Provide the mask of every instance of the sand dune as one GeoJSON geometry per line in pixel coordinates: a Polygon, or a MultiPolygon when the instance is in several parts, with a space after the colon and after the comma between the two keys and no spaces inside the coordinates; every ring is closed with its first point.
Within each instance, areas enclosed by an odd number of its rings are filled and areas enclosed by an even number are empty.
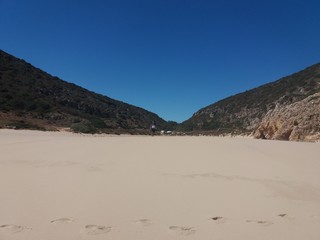
{"type": "Polygon", "coordinates": [[[320,240],[320,144],[256,140],[248,138],[190,137],[102,136],[30,131],[0,130],[0,240],[21,239],[25,240],[44,239],[49,240],[114,239],[160,240],[181,239],[243,239],[320,240]]]}

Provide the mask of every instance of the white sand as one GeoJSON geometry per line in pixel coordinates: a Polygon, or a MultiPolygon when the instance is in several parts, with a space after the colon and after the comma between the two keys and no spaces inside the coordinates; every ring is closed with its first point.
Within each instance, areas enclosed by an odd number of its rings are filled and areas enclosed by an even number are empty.
{"type": "Polygon", "coordinates": [[[320,240],[320,144],[256,140],[244,138],[190,137],[88,136],[66,133],[50,133],[31,131],[0,130],[0,240],[9,240],[13,239],[34,240],[128,239],[133,240],[207,239],[274,240],[320,240]]]}

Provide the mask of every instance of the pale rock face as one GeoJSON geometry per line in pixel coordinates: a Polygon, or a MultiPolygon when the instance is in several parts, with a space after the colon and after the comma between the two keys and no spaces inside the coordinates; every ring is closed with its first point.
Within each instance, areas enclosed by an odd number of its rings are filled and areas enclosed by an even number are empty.
{"type": "Polygon", "coordinates": [[[300,101],[290,104],[280,105],[276,106],[273,110],[269,110],[262,120],[260,124],[254,134],[255,138],[271,139],[286,140],[294,140],[292,141],[305,140],[310,141],[320,139],[320,93],[316,93],[300,101]]]}

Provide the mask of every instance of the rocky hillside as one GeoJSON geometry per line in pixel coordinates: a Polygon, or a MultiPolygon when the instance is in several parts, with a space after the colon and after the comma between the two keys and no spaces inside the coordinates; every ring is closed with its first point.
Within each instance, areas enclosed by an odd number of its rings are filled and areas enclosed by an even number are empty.
{"type": "Polygon", "coordinates": [[[37,129],[49,129],[70,128],[75,131],[86,132],[119,132],[142,133],[149,128],[151,122],[155,121],[160,128],[165,127],[166,122],[155,114],[138,107],[127,104],[90,91],[52,76],[22,60],[8,54],[0,50],[0,127],[28,128],[37,129]]]}
{"type": "Polygon", "coordinates": [[[204,108],[195,113],[190,119],[181,124],[180,129],[186,131],[216,134],[234,133],[237,134],[249,134],[253,133],[255,137],[269,139],[296,140],[309,140],[320,139],[320,102],[319,98],[320,90],[320,64],[316,64],[302,71],[276,81],[222,100],[204,108]]]}

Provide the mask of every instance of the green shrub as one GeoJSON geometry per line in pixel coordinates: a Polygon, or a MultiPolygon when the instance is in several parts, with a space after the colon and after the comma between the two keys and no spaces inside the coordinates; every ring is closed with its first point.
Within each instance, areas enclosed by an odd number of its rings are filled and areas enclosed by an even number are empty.
{"type": "Polygon", "coordinates": [[[91,124],[93,123],[82,121],[84,122],[73,123],[70,127],[73,132],[80,133],[94,133],[96,132],[96,128],[91,124]]]}
{"type": "Polygon", "coordinates": [[[44,130],[44,128],[37,126],[39,125],[29,123],[22,120],[20,121],[18,121],[10,123],[6,126],[9,128],[16,129],[21,129],[38,130],[44,130]]]}
{"type": "Polygon", "coordinates": [[[90,121],[94,128],[101,129],[106,128],[107,126],[103,120],[99,118],[93,118],[91,119],[90,120],[90,121]]]}

